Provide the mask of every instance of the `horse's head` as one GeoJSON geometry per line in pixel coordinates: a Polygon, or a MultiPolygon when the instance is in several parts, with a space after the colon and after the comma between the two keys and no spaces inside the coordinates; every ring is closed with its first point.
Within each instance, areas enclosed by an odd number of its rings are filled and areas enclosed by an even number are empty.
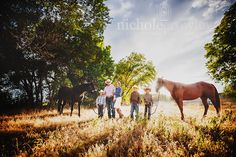
{"type": "Polygon", "coordinates": [[[156,92],[160,91],[159,90],[163,85],[163,79],[162,78],[158,78],[156,88],[156,92]]]}

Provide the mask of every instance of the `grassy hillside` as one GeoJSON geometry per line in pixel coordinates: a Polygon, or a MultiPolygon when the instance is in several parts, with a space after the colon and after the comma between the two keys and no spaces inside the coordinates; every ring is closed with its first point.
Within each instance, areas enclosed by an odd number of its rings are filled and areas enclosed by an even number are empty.
{"type": "MultiPolygon", "coordinates": [[[[207,118],[200,120],[203,113],[203,106],[196,104],[185,105],[184,111],[186,118],[185,122],[181,122],[178,107],[171,102],[169,103],[160,103],[156,112],[150,121],[143,119],[141,114],[139,121],[132,121],[128,118],[108,120],[106,112],[104,119],[97,119],[96,114],[91,110],[83,109],[80,120],[76,115],[76,110],[71,118],[68,114],[69,110],[62,116],[57,115],[56,110],[27,113],[24,113],[12,116],[1,116],[0,137],[0,156],[10,156],[17,155],[26,156],[30,155],[37,156],[125,156],[235,156],[236,122],[236,104],[228,103],[224,103],[221,119],[217,118],[213,106],[211,106],[207,118]]],[[[126,106],[122,108],[126,116],[128,116],[130,107],[126,106]]],[[[141,107],[140,111],[143,111],[143,107],[141,107]]]]}

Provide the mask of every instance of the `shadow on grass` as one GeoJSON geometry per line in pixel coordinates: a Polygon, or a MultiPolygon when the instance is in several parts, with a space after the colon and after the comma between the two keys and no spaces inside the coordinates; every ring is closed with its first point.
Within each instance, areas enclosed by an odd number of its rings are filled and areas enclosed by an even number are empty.
{"type": "MultiPolygon", "coordinates": [[[[33,127],[30,125],[24,126],[24,128],[17,129],[13,130],[0,130],[0,156],[15,156],[22,152],[27,152],[28,155],[32,154],[32,148],[37,144],[39,139],[42,140],[39,142],[45,142],[48,138],[47,132],[54,131],[63,127],[67,127],[74,124],[75,123],[62,124],[58,123],[60,124],[54,124],[46,126],[37,127],[33,127]],[[32,136],[27,136],[28,134],[32,134],[32,136]]],[[[82,128],[87,126],[94,120],[92,119],[84,121],[79,121],[78,124],[78,128],[82,128]]]]}
{"type": "MultiPolygon", "coordinates": [[[[205,155],[210,156],[236,156],[236,128],[234,127],[230,127],[231,124],[235,125],[235,115],[231,112],[227,112],[225,110],[220,118],[218,117],[210,118],[208,124],[206,125],[201,125],[201,123],[197,124],[195,119],[190,119],[190,121],[187,121],[188,124],[195,129],[195,131],[199,133],[197,140],[198,142],[195,143],[195,147],[189,150],[190,152],[195,153],[199,151],[199,147],[205,155]],[[211,146],[206,146],[206,148],[204,148],[204,144],[206,140],[210,140],[213,145],[211,146]],[[214,147],[215,149],[216,150],[212,151],[211,151],[214,147]]],[[[205,118],[201,121],[204,122],[205,118]]]]}
{"type": "MultiPolygon", "coordinates": [[[[111,136],[111,133],[109,132],[104,132],[106,133],[101,133],[92,137],[84,139],[82,144],[77,146],[73,149],[68,152],[59,152],[60,156],[68,157],[69,156],[73,157],[74,156],[84,156],[85,154],[89,149],[90,148],[95,145],[101,145],[99,144],[107,145],[108,143],[109,136],[111,136]]],[[[83,138],[82,136],[81,138],[83,138]]]]}
{"type": "Polygon", "coordinates": [[[146,126],[147,122],[146,120],[140,120],[134,128],[134,129],[131,130],[127,132],[123,135],[119,137],[119,140],[114,143],[109,147],[107,149],[107,156],[120,156],[143,156],[142,146],[144,133],[145,132],[144,130],[146,126]]]}

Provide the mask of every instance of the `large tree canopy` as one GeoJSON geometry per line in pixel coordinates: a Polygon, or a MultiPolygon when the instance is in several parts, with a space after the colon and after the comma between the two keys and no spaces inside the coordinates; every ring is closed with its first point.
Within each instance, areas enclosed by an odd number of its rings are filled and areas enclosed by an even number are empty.
{"type": "Polygon", "coordinates": [[[116,65],[114,79],[116,81],[120,81],[122,84],[124,100],[127,101],[128,96],[129,96],[132,91],[133,90],[131,90],[134,85],[140,86],[144,86],[149,84],[156,76],[156,72],[155,67],[151,61],[147,61],[144,55],[140,53],[134,53],[134,52],[129,56],[120,60],[116,65]]]}
{"type": "Polygon", "coordinates": [[[207,52],[205,56],[206,56],[207,60],[207,66],[209,70],[209,72],[213,78],[226,84],[226,86],[225,91],[227,95],[236,96],[236,42],[236,3],[234,3],[230,8],[224,15],[223,19],[221,21],[220,25],[216,27],[213,38],[212,42],[205,45],[205,48],[207,52]]]}
{"type": "Polygon", "coordinates": [[[110,21],[108,8],[104,5],[104,0],[94,1],[96,0],[63,0],[57,1],[43,0],[23,0],[17,1],[1,0],[1,4],[0,17],[0,85],[2,93],[12,93],[13,97],[19,98],[23,98],[30,104],[41,104],[45,97],[49,99],[54,96],[59,86],[64,85],[77,85],[85,81],[97,81],[100,85],[104,80],[106,76],[112,76],[113,61],[110,54],[110,46],[104,46],[103,41],[103,32],[106,25],[110,21]]]}

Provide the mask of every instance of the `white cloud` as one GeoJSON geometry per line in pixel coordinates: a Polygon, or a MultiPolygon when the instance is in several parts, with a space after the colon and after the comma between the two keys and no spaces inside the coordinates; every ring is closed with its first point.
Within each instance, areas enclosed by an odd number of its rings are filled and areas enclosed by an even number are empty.
{"type": "MultiPolygon", "coordinates": [[[[172,13],[173,18],[171,20],[163,22],[158,20],[155,13],[151,14],[142,14],[142,18],[138,13],[134,13],[132,9],[139,7],[135,5],[144,5],[137,3],[130,4],[128,11],[132,13],[132,19],[126,20],[126,25],[130,24],[134,25],[144,24],[152,24],[154,19],[156,20],[156,24],[146,29],[133,28],[123,29],[118,29],[118,22],[124,22],[123,14],[125,14],[124,9],[121,9],[120,14],[116,13],[115,22],[108,26],[105,32],[105,43],[112,46],[112,56],[117,61],[134,51],[144,53],[148,60],[152,60],[160,75],[168,79],[181,82],[188,83],[199,81],[201,80],[211,82],[215,82],[207,74],[207,69],[205,65],[206,61],[204,57],[205,52],[204,47],[205,43],[210,42],[212,37],[215,26],[218,25],[222,15],[217,17],[216,20],[211,21],[200,19],[191,12],[191,7],[199,8],[208,5],[209,1],[207,0],[207,4],[203,1],[199,0],[199,2],[191,3],[183,9],[171,8],[173,12],[172,13]],[[163,27],[156,27],[156,25],[161,25],[163,27]],[[139,19],[139,24],[137,23],[137,19],[139,19]]],[[[214,10],[218,7],[216,3],[210,5],[214,10]]],[[[219,90],[222,91],[222,85],[216,84],[219,90]]]]}
{"type": "Polygon", "coordinates": [[[208,17],[214,14],[215,13],[216,13],[221,10],[222,10],[231,5],[230,2],[226,1],[227,0],[221,1],[223,0],[218,0],[212,1],[212,0],[210,1],[212,2],[208,3],[208,7],[209,7],[203,14],[204,17],[208,17]]]}
{"type": "Polygon", "coordinates": [[[121,16],[126,17],[130,14],[129,10],[134,6],[133,3],[129,2],[131,1],[122,0],[119,0],[115,2],[119,5],[108,5],[109,9],[110,9],[110,13],[111,17],[116,17],[121,16]]]}
{"type": "Polygon", "coordinates": [[[192,4],[192,7],[195,8],[201,8],[205,7],[204,12],[203,10],[202,16],[206,18],[209,18],[219,11],[221,11],[230,6],[232,4],[229,1],[225,0],[194,0],[192,4]]]}
{"type": "Polygon", "coordinates": [[[208,0],[194,0],[192,4],[192,7],[195,8],[199,8],[205,6],[208,2],[208,0]]]}

